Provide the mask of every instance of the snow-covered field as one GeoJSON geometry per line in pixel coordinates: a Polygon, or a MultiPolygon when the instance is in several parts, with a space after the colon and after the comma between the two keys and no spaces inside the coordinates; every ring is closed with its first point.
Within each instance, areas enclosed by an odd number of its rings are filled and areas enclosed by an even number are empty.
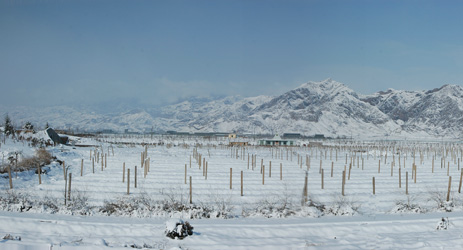
{"type": "MultiPolygon", "coordinates": [[[[438,248],[457,249],[463,247],[463,195],[459,193],[461,173],[462,144],[456,143],[404,142],[368,142],[326,141],[323,146],[280,148],[256,147],[227,147],[228,140],[148,136],[119,138],[107,137],[98,139],[74,138],[78,145],[94,145],[89,147],[60,146],[46,148],[58,160],[42,168],[47,172],[41,175],[42,185],[35,170],[12,173],[13,190],[9,187],[8,173],[1,174],[0,227],[0,249],[80,249],[111,248],[194,249],[339,249],[438,248]],[[182,240],[166,238],[165,233],[166,221],[178,218],[191,222],[194,234],[182,240]],[[65,188],[69,182],[64,178],[63,166],[72,174],[70,199],[65,202],[65,188]],[[123,175],[124,163],[126,171],[130,169],[130,191],[127,195],[127,175],[123,175]],[[306,172],[307,176],[307,197],[303,196],[306,172]],[[345,174],[344,196],[342,194],[343,170],[345,174]],[[150,163],[141,167],[142,156],[150,163]],[[106,165],[102,163],[101,154],[106,154],[106,165]],[[135,187],[135,166],[137,166],[137,187],[135,187]],[[100,160],[91,163],[96,154],[100,160]],[[375,194],[373,194],[373,176],[375,180],[375,194]],[[448,193],[450,175],[452,184],[448,193]],[[254,155],[256,160],[253,168],[252,159],[254,155]],[[190,177],[192,190],[190,203],[190,177]],[[147,148],[140,143],[150,143],[147,148]],[[408,196],[406,191],[408,174],[408,196]]],[[[17,141],[7,138],[0,148],[5,166],[10,152],[23,152],[18,161],[34,154],[35,148],[29,146],[27,141],[17,141]]],[[[36,137],[44,138],[40,131],[36,137]]]]}

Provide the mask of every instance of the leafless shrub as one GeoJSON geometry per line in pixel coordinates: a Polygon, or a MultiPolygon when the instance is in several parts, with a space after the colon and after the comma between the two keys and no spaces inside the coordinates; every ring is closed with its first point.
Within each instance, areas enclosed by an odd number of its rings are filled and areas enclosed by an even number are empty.
{"type": "Polygon", "coordinates": [[[357,214],[359,209],[360,209],[360,204],[354,200],[346,197],[345,196],[337,195],[338,196],[334,196],[332,205],[328,206],[327,205],[323,211],[325,215],[329,214],[338,216],[341,215],[353,215],[357,214]]]}
{"type": "Polygon", "coordinates": [[[395,206],[391,211],[393,213],[424,213],[427,211],[426,210],[417,204],[415,203],[415,199],[413,196],[407,195],[407,199],[405,201],[401,200],[396,201],[396,205],[395,206]]]}
{"type": "Polygon", "coordinates": [[[36,150],[35,155],[30,157],[26,157],[19,161],[18,160],[17,168],[15,168],[15,171],[19,171],[19,172],[32,170],[37,169],[38,165],[43,166],[50,164],[53,158],[51,154],[43,148],[40,148],[36,150]]]}
{"type": "Polygon", "coordinates": [[[447,191],[441,191],[436,188],[434,189],[428,189],[428,201],[432,201],[436,204],[436,208],[439,210],[447,212],[452,212],[457,206],[457,202],[454,198],[453,193],[451,193],[449,201],[447,201],[447,191]]]}

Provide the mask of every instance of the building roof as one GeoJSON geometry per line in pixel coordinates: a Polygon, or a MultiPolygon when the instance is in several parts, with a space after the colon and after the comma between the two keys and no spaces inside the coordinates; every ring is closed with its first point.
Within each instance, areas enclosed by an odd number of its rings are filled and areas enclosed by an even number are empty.
{"type": "Polygon", "coordinates": [[[274,140],[282,140],[282,138],[277,134],[271,139],[274,140]]]}

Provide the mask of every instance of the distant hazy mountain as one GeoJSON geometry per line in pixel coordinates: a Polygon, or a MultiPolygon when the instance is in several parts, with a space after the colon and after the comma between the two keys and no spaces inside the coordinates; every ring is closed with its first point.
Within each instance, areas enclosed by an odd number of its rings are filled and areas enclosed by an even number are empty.
{"type": "Polygon", "coordinates": [[[455,85],[445,85],[440,88],[428,91],[406,91],[390,89],[369,95],[360,95],[341,83],[329,79],[319,82],[309,82],[276,97],[262,96],[244,98],[237,96],[218,98],[193,98],[171,105],[159,108],[121,105],[112,109],[107,108],[77,107],[56,107],[44,108],[16,107],[12,108],[0,107],[0,113],[8,113],[17,126],[29,121],[43,127],[47,122],[54,127],[93,131],[108,129],[121,132],[125,129],[138,132],[171,130],[187,132],[223,132],[256,133],[299,133],[307,135],[320,134],[334,137],[343,136],[350,137],[403,138],[434,137],[461,138],[463,130],[463,88],[455,85]]]}

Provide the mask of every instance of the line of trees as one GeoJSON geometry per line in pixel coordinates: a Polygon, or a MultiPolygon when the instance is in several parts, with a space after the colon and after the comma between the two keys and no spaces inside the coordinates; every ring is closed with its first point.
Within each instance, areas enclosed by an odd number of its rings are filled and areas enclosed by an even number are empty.
{"type": "MultiPolygon", "coordinates": [[[[4,130],[5,131],[3,131],[6,136],[10,136],[10,135],[14,136],[15,132],[15,130],[11,119],[8,114],[6,114],[4,120],[4,125],[3,123],[4,130]]],[[[28,130],[32,130],[35,134],[35,128],[33,124],[29,121],[27,121],[22,127],[22,129],[28,130]]],[[[49,126],[48,121],[45,126],[45,129],[49,128],[49,126]]]]}

